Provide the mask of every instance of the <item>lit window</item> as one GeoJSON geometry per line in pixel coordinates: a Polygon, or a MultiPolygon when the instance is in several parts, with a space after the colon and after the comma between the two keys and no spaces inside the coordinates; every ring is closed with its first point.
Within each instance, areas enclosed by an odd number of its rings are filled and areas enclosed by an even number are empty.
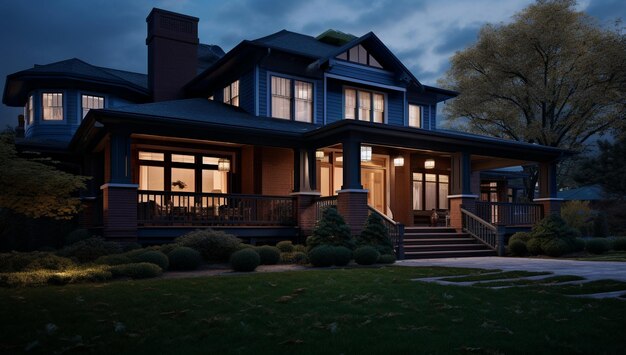
{"type": "Polygon", "coordinates": [[[224,88],[223,93],[224,103],[226,103],[235,106],[239,106],[239,80],[237,80],[224,88]]]}
{"type": "Polygon", "coordinates": [[[382,65],[360,44],[354,47],[353,47],[347,51],[340,54],[335,58],[345,60],[352,62],[370,66],[378,68],[382,68],[382,65]]]}
{"type": "Polygon", "coordinates": [[[412,127],[420,128],[421,126],[421,107],[417,105],[411,105],[410,103],[409,108],[409,126],[412,127]]]}
{"type": "Polygon", "coordinates": [[[139,154],[139,158],[140,160],[157,161],[164,161],[164,153],[146,152],[140,151],[139,154]]]}
{"type": "Polygon", "coordinates": [[[28,125],[32,124],[34,117],[34,99],[32,95],[30,95],[24,109],[24,114],[26,122],[28,125]]]}
{"type": "Polygon", "coordinates": [[[449,177],[448,175],[438,174],[432,174],[419,172],[412,174],[412,183],[413,187],[412,200],[413,210],[418,210],[429,211],[433,209],[448,209],[449,177]]]}
{"type": "Polygon", "coordinates": [[[84,118],[90,109],[99,109],[104,108],[104,98],[99,96],[83,95],[82,96],[82,117],[84,118]]]}
{"type": "Polygon", "coordinates": [[[272,104],[271,111],[272,117],[284,119],[293,119],[297,121],[309,123],[313,121],[313,84],[308,82],[301,81],[272,76],[271,81],[272,104]]]}
{"type": "Polygon", "coordinates": [[[384,123],[384,116],[385,98],[383,94],[379,93],[374,93],[367,91],[351,89],[344,89],[344,117],[347,119],[354,119],[358,117],[359,120],[381,123],[384,123]]]}
{"type": "Polygon", "coordinates": [[[171,156],[171,161],[175,163],[194,163],[195,161],[195,156],[191,155],[173,154],[171,156]]]}
{"type": "Polygon", "coordinates": [[[42,115],[43,120],[63,120],[63,93],[43,93],[42,97],[43,117],[42,115]]]}

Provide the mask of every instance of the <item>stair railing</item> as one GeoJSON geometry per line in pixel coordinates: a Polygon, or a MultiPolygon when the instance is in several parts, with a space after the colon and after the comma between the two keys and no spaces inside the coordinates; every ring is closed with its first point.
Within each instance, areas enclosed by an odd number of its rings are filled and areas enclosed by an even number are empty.
{"type": "Polygon", "coordinates": [[[404,225],[401,223],[395,221],[379,211],[373,207],[368,205],[368,214],[377,214],[382,220],[389,233],[389,237],[391,241],[398,260],[404,260],[404,225]]]}
{"type": "Polygon", "coordinates": [[[500,257],[504,255],[504,226],[493,225],[477,216],[471,212],[461,207],[462,221],[462,230],[488,247],[496,251],[500,257]]]}

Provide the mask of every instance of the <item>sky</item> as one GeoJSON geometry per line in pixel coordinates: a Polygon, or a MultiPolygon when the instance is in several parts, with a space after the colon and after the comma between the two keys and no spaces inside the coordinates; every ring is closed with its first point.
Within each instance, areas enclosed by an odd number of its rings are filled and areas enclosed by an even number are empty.
{"type": "MultiPolygon", "coordinates": [[[[529,0],[291,0],[163,0],[159,1],[137,0],[0,0],[0,87],[4,90],[6,75],[30,68],[35,64],[46,64],[75,57],[94,65],[145,73],[147,68],[146,25],[145,19],[152,8],[156,7],[200,18],[199,27],[199,42],[218,45],[227,52],[244,39],[250,40],[265,36],[283,29],[315,36],[330,28],[360,36],[370,31],[374,32],[414,74],[423,84],[434,85],[449,67],[449,59],[455,52],[463,49],[475,42],[480,28],[487,23],[509,23],[514,14],[535,1],[529,0]]],[[[579,0],[577,7],[598,19],[601,24],[610,26],[619,18],[626,20],[626,0],[579,0]]],[[[0,127],[16,125],[17,117],[24,109],[0,105],[0,127]]]]}

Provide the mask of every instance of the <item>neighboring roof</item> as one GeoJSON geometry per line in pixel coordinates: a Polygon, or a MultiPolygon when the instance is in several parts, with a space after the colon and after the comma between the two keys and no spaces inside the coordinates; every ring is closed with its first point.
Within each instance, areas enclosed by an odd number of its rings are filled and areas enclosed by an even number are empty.
{"type": "Polygon", "coordinates": [[[604,191],[600,185],[589,185],[583,187],[560,191],[557,192],[557,197],[566,200],[593,201],[600,200],[604,200],[604,191]]]}
{"type": "Polygon", "coordinates": [[[286,52],[298,54],[311,57],[317,59],[325,57],[336,51],[338,47],[318,40],[314,37],[285,30],[282,30],[274,34],[251,41],[251,43],[262,46],[281,50],[286,52]]]}
{"type": "Polygon", "coordinates": [[[197,73],[200,73],[205,70],[216,62],[225,55],[225,53],[222,48],[216,45],[200,44],[199,43],[197,52],[198,62],[197,73]]]}

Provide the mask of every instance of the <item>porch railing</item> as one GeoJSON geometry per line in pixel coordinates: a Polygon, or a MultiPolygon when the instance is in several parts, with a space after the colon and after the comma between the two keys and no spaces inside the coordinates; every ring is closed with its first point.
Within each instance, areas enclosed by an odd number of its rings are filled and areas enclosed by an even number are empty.
{"type": "Polygon", "coordinates": [[[151,225],[159,226],[164,225],[177,225],[210,226],[214,225],[287,226],[292,226],[296,224],[294,201],[292,197],[233,194],[156,191],[139,190],[138,195],[138,225],[142,226],[151,225]]]}
{"type": "Polygon", "coordinates": [[[499,255],[504,255],[504,231],[502,227],[495,226],[469,211],[461,207],[462,225],[462,230],[492,249],[497,251],[499,255]]]}
{"type": "Polygon", "coordinates": [[[511,203],[491,202],[477,201],[475,204],[475,214],[482,219],[494,225],[532,225],[543,218],[543,206],[538,204],[527,204],[511,203]]]}
{"type": "Polygon", "coordinates": [[[395,221],[379,211],[373,207],[368,205],[368,214],[376,214],[382,219],[383,223],[388,230],[391,241],[398,260],[404,259],[404,225],[401,223],[395,221]]]}
{"type": "Polygon", "coordinates": [[[323,210],[329,207],[336,207],[337,205],[337,196],[328,196],[326,197],[320,197],[315,200],[315,202],[316,220],[320,220],[322,216],[323,210]]]}

